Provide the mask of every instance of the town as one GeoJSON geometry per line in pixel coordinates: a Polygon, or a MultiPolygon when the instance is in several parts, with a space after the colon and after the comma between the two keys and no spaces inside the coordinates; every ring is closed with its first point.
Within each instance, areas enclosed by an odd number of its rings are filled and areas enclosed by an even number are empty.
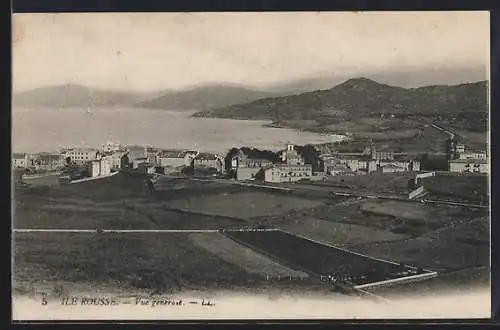
{"type": "MultiPolygon", "coordinates": [[[[296,146],[289,144],[282,150],[277,152],[254,149],[246,147],[232,149],[225,155],[193,150],[183,150],[163,149],[150,146],[136,146],[124,147],[117,143],[107,142],[99,148],[64,148],[58,154],[44,152],[31,154],[14,152],[12,166],[20,175],[17,179],[26,183],[31,180],[51,176],[58,176],[59,183],[79,182],[107,177],[124,170],[154,176],[163,175],[208,176],[233,179],[240,181],[260,181],[272,183],[279,183],[303,181],[321,181],[330,176],[354,176],[378,173],[402,173],[435,170],[422,168],[420,155],[397,152],[377,151],[373,143],[368,143],[363,152],[353,153],[338,152],[324,153],[314,146],[296,146]]],[[[488,157],[485,150],[467,150],[464,144],[458,143],[453,137],[447,141],[446,155],[449,173],[476,174],[488,174],[488,157]]]]}

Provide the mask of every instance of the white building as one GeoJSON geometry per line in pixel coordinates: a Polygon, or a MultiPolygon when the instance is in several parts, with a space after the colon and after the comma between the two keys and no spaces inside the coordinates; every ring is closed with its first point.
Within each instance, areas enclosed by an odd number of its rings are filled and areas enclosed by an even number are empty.
{"type": "Polygon", "coordinates": [[[109,141],[101,147],[101,150],[106,153],[109,152],[116,152],[122,150],[122,146],[120,144],[113,142],[109,142],[109,141]]]}
{"type": "Polygon", "coordinates": [[[88,162],[88,168],[89,174],[91,177],[104,176],[111,174],[112,162],[111,158],[109,157],[104,157],[100,159],[88,162]]]}
{"type": "Polygon", "coordinates": [[[449,171],[457,173],[489,173],[489,168],[487,160],[481,159],[456,159],[449,162],[449,171]]]}
{"type": "Polygon", "coordinates": [[[264,170],[264,180],[267,182],[281,183],[286,182],[294,182],[298,181],[302,179],[309,179],[313,176],[312,169],[312,165],[308,164],[297,165],[283,164],[277,164],[264,170]]]}
{"type": "Polygon", "coordinates": [[[15,168],[24,168],[28,167],[28,154],[24,153],[14,153],[12,159],[12,167],[15,168]]]}
{"type": "Polygon", "coordinates": [[[292,144],[289,144],[286,150],[282,152],[282,161],[287,163],[289,165],[304,165],[305,163],[304,159],[297,152],[292,144]]]}
{"type": "Polygon", "coordinates": [[[157,156],[157,161],[159,166],[170,169],[176,169],[184,167],[190,166],[194,158],[198,155],[198,151],[174,150],[164,150],[159,152],[157,156]]]}
{"type": "Polygon", "coordinates": [[[91,148],[71,148],[73,149],[68,149],[64,150],[61,154],[65,159],[69,157],[72,163],[77,164],[86,164],[91,161],[96,160],[98,160],[100,156],[99,150],[91,148]]]}
{"type": "Polygon", "coordinates": [[[487,153],[482,151],[464,151],[466,152],[459,153],[458,156],[459,159],[466,159],[483,160],[487,160],[487,153]]]}

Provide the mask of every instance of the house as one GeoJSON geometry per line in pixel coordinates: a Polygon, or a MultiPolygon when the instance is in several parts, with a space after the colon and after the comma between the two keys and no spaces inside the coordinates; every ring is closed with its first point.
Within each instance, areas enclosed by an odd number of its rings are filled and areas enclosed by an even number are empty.
{"type": "Polygon", "coordinates": [[[236,179],[240,181],[250,180],[254,180],[258,179],[259,175],[259,173],[263,172],[265,167],[255,166],[251,167],[239,167],[236,171],[236,179]]]}
{"type": "Polygon", "coordinates": [[[263,169],[273,165],[272,161],[267,159],[255,158],[249,156],[241,150],[231,159],[231,168],[236,171],[236,180],[254,180],[257,174],[263,169]]]}
{"type": "Polygon", "coordinates": [[[487,160],[487,153],[483,151],[474,151],[470,150],[472,151],[465,151],[458,154],[458,158],[461,159],[472,159],[483,160],[487,160]]]}
{"type": "Polygon", "coordinates": [[[459,173],[489,173],[488,161],[483,159],[454,159],[449,162],[449,171],[459,173]]]}
{"type": "Polygon", "coordinates": [[[88,162],[87,166],[90,177],[105,176],[111,174],[112,164],[112,160],[111,156],[103,156],[102,158],[88,162]]]}
{"type": "Polygon", "coordinates": [[[29,166],[34,168],[37,171],[51,171],[55,170],[60,169],[64,166],[64,159],[61,155],[57,154],[45,153],[39,153],[41,154],[36,154],[31,157],[31,161],[29,162],[29,166]]]}
{"type": "Polygon", "coordinates": [[[295,165],[287,164],[277,164],[264,169],[264,180],[267,182],[281,183],[284,182],[295,182],[304,179],[310,178],[313,176],[311,164],[293,164],[295,165]]]}
{"type": "Polygon", "coordinates": [[[12,167],[15,168],[24,168],[28,167],[28,158],[29,160],[28,154],[24,153],[13,153],[12,162],[12,167]]]}
{"type": "Polygon", "coordinates": [[[160,150],[156,148],[152,147],[145,147],[144,150],[144,157],[146,157],[148,162],[157,165],[158,163],[158,155],[160,152],[160,150]]]}
{"type": "Polygon", "coordinates": [[[157,156],[157,160],[158,166],[170,169],[176,169],[184,167],[190,166],[194,158],[198,155],[198,151],[174,150],[161,150],[157,156]]]}
{"type": "Polygon", "coordinates": [[[110,160],[112,170],[113,169],[126,168],[128,165],[128,151],[123,150],[119,150],[117,151],[111,151],[101,152],[100,155],[101,158],[106,158],[110,160]]]}
{"type": "Polygon", "coordinates": [[[139,171],[146,174],[151,174],[155,173],[155,164],[147,162],[143,162],[138,165],[138,171],[139,171]]]}
{"type": "Polygon", "coordinates": [[[407,171],[407,169],[394,163],[390,163],[386,164],[379,166],[379,171],[383,173],[390,173],[403,172],[407,171]]]}
{"type": "Polygon", "coordinates": [[[356,172],[347,166],[348,165],[342,164],[336,164],[338,165],[330,166],[328,169],[327,173],[328,173],[333,176],[343,175],[354,175],[355,173],[356,172]]]}
{"type": "Polygon", "coordinates": [[[138,169],[140,164],[145,163],[147,163],[147,158],[145,157],[139,157],[132,160],[132,168],[134,169],[138,169]]]}
{"type": "Polygon", "coordinates": [[[72,148],[70,149],[66,149],[62,151],[61,156],[65,159],[69,159],[74,164],[86,164],[91,161],[96,160],[100,157],[99,150],[92,148],[72,148]]]}
{"type": "Polygon", "coordinates": [[[207,169],[212,168],[217,169],[218,172],[222,172],[223,162],[217,155],[209,153],[198,153],[194,159],[193,165],[195,169],[198,168],[205,168],[207,169]]]}
{"type": "Polygon", "coordinates": [[[232,169],[236,169],[239,167],[265,167],[269,166],[273,164],[270,160],[266,159],[258,158],[251,157],[241,150],[239,150],[237,154],[232,157],[231,162],[231,167],[232,169]]]}

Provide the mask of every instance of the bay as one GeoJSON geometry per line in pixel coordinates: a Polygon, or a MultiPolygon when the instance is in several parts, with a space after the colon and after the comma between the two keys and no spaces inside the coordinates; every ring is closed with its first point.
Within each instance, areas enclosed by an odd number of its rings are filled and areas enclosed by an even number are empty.
{"type": "Polygon", "coordinates": [[[224,153],[232,147],[248,146],[262,149],[277,150],[281,149],[288,143],[300,145],[340,141],[343,137],[339,135],[321,134],[299,131],[291,129],[263,127],[270,122],[192,117],[193,112],[183,112],[143,109],[108,109],[104,108],[92,109],[75,108],[53,109],[36,109],[14,108],[12,112],[12,148],[14,152],[25,152],[56,151],[64,147],[74,146],[85,147],[98,147],[109,141],[117,142],[126,145],[148,145],[163,148],[195,149],[209,152],[224,153]]]}

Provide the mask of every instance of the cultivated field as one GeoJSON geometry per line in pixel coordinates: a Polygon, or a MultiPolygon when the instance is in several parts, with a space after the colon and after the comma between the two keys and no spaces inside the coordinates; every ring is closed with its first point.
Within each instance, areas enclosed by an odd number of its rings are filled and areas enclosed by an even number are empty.
{"type": "Polygon", "coordinates": [[[456,206],[439,206],[409,202],[391,201],[366,201],[359,203],[354,203],[350,205],[332,205],[321,214],[316,216],[320,219],[335,222],[350,223],[374,228],[399,234],[404,234],[416,237],[425,233],[441,227],[450,222],[459,219],[469,220],[486,215],[486,211],[482,209],[468,209],[456,206]]]}
{"type": "MultiPolygon", "coordinates": [[[[105,287],[144,290],[151,293],[173,293],[183,291],[203,291],[228,290],[243,291],[269,287],[271,283],[266,277],[266,272],[250,272],[246,269],[257,262],[263,269],[273,273],[302,274],[293,271],[289,273],[285,267],[275,266],[268,260],[250,255],[242,261],[242,265],[234,264],[235,260],[227,261],[227,254],[222,257],[202,246],[207,240],[197,244],[185,233],[124,233],[110,234],[68,233],[14,233],[14,252],[13,287],[15,292],[43,291],[56,294],[61,292],[60,283],[75,283],[75,286],[86,287],[91,291],[95,287],[105,287]]],[[[282,286],[309,287],[314,290],[322,287],[306,279],[298,281],[284,281],[272,284],[276,289],[282,286]]],[[[211,249],[227,251],[235,245],[224,247],[222,242],[211,249]]]]}
{"type": "Polygon", "coordinates": [[[487,216],[482,218],[469,220],[457,220],[449,223],[441,228],[426,233],[418,237],[402,241],[392,242],[371,243],[362,245],[351,246],[348,248],[361,253],[367,253],[373,256],[381,258],[390,258],[400,262],[416,264],[442,271],[458,270],[468,268],[485,266],[489,266],[489,256],[490,252],[489,241],[489,220],[487,216]]]}
{"type": "Polygon", "coordinates": [[[342,246],[378,242],[402,240],[411,236],[403,234],[398,234],[385,230],[380,230],[376,228],[349,223],[337,222],[322,220],[315,218],[300,218],[291,220],[288,224],[279,224],[278,227],[292,233],[330,244],[334,244],[338,246],[342,246]]]}
{"type": "Polygon", "coordinates": [[[394,173],[374,173],[369,175],[349,176],[328,176],[326,182],[315,182],[310,184],[321,186],[336,188],[336,187],[343,188],[349,188],[356,192],[365,191],[395,194],[406,194],[409,192],[408,187],[408,181],[415,178],[415,174],[404,173],[406,174],[394,173]]]}
{"type": "MultiPolygon", "coordinates": [[[[306,189],[299,193],[276,193],[259,191],[218,182],[205,182],[183,179],[168,181],[169,190],[153,193],[146,187],[143,176],[133,177],[122,173],[111,178],[79,184],[42,189],[15,189],[13,228],[77,229],[214,230],[261,226],[278,227],[289,232],[372,256],[444,271],[456,271],[471,267],[485,267],[489,261],[489,220],[486,210],[389,201],[360,200],[351,198],[326,198],[330,183],[310,186],[321,189],[315,193],[306,189]]],[[[282,233],[268,232],[214,233],[48,233],[14,233],[14,287],[17,292],[30,292],[34,288],[60,292],[60,285],[83,288],[119,288],[124,291],[233,290],[294,290],[327,292],[332,288],[319,281],[317,273],[359,274],[353,279],[361,283],[387,278],[406,271],[403,267],[359,257],[282,233]],[[225,235],[232,235],[239,243],[225,235]]],[[[393,192],[407,184],[407,177],[394,176],[362,178],[370,189],[380,184],[381,188],[393,192]]]]}
{"type": "Polygon", "coordinates": [[[360,285],[369,283],[398,278],[409,275],[409,269],[405,266],[381,261],[358,255],[352,253],[328,246],[319,244],[297,236],[280,231],[274,232],[225,232],[228,236],[243,244],[250,246],[266,254],[275,258],[283,263],[303,269],[317,275],[329,276],[330,275],[339,278],[346,279],[356,285],[360,285]]]}
{"type": "Polygon", "coordinates": [[[489,180],[488,176],[445,176],[440,175],[432,177],[426,178],[422,180],[424,187],[434,195],[438,197],[455,200],[462,200],[474,202],[488,202],[489,198],[489,191],[488,186],[489,180]]]}
{"type": "Polygon", "coordinates": [[[193,234],[188,234],[188,238],[196,245],[205,249],[213,254],[218,256],[226,261],[243,268],[250,273],[273,277],[281,276],[282,277],[307,278],[308,274],[282,265],[270,259],[264,255],[258,253],[249,248],[239,244],[220,233],[197,233],[193,234]]]}
{"type": "Polygon", "coordinates": [[[195,212],[233,217],[237,217],[245,219],[262,216],[270,216],[277,215],[294,210],[313,208],[322,205],[321,202],[299,198],[256,192],[242,192],[244,193],[210,195],[176,200],[170,203],[170,207],[185,210],[189,210],[195,212]]]}

